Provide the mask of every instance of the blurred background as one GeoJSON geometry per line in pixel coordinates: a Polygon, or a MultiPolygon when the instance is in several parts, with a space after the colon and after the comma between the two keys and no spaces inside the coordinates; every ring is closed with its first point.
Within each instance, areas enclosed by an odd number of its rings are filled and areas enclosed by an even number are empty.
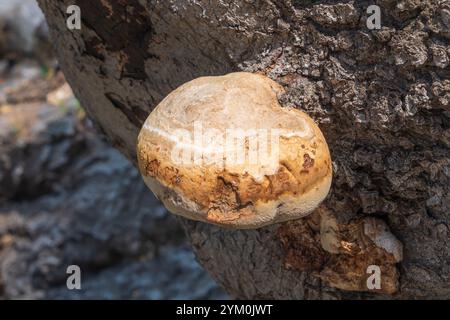
{"type": "Polygon", "coordinates": [[[120,154],[106,143],[93,128],[82,107],[73,95],[53,55],[44,18],[34,0],[0,0],[0,299],[205,299],[228,298],[198,264],[186,241],[182,228],[145,187],[137,170],[120,154]],[[66,267],[74,264],[81,267],[81,290],[68,290],[66,286],[66,267]]]}

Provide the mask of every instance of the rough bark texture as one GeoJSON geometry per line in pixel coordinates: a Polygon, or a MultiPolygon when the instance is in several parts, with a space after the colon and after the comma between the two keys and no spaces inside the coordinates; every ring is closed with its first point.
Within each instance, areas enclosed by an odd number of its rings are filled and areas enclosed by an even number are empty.
{"type": "MultiPolygon", "coordinates": [[[[239,70],[264,73],[285,87],[287,92],[280,100],[284,106],[294,106],[306,111],[318,122],[329,144],[334,164],[334,181],[331,193],[321,209],[336,219],[339,226],[347,226],[360,219],[371,217],[383,220],[404,246],[404,259],[398,266],[399,286],[396,293],[389,295],[377,293],[354,293],[333,288],[315,274],[324,272],[322,263],[311,264],[309,268],[292,268],[286,259],[290,247],[313,243],[318,231],[312,228],[307,232],[298,234],[305,226],[297,228],[293,224],[307,224],[307,219],[250,231],[234,231],[187,220],[184,224],[200,262],[228,292],[239,298],[450,298],[450,249],[448,245],[450,218],[450,81],[449,77],[450,33],[450,3],[445,0],[311,1],[285,0],[226,1],[80,0],[72,1],[38,0],[47,18],[62,67],[70,84],[86,109],[102,130],[123,153],[134,161],[136,136],[147,115],[165,95],[184,82],[203,75],[218,75],[239,70]],[[83,27],[79,32],[66,29],[66,6],[74,3],[81,7],[83,27]],[[371,31],[366,28],[366,8],[374,3],[382,7],[382,29],[371,31]],[[286,239],[293,239],[286,248],[286,239]]],[[[297,261],[304,260],[315,247],[319,260],[323,249],[314,245],[297,251],[297,261]]]]}

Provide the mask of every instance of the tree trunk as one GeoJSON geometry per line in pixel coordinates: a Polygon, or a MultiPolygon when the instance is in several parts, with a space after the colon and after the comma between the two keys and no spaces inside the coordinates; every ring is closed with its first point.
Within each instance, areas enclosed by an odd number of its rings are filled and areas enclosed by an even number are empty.
{"type": "Polygon", "coordinates": [[[206,1],[106,0],[38,0],[45,14],[62,68],[76,95],[98,126],[118,149],[134,162],[136,137],[148,114],[164,96],[181,84],[203,75],[218,75],[241,70],[265,74],[285,87],[287,93],[280,98],[283,106],[294,106],[305,111],[317,121],[328,142],[333,159],[334,179],[330,195],[320,208],[308,218],[255,230],[228,230],[198,222],[182,220],[199,261],[228,292],[239,298],[328,299],[359,298],[450,298],[450,187],[450,3],[445,0],[312,1],[306,0],[206,1]],[[389,226],[390,231],[403,245],[403,260],[399,263],[372,239],[365,247],[362,238],[355,239],[358,228],[368,221],[389,226]],[[366,267],[370,264],[379,264],[392,289],[371,290],[365,287],[366,267]],[[70,31],[66,26],[66,7],[76,3],[81,9],[82,29],[70,31]],[[368,30],[366,8],[374,3],[381,7],[381,30],[368,30]],[[327,247],[324,240],[327,222],[332,220],[337,249],[327,247]]]}

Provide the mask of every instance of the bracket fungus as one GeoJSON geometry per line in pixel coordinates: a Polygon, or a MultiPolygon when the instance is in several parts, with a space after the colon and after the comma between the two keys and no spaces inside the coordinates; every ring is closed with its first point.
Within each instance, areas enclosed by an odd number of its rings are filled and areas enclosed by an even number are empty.
{"type": "Polygon", "coordinates": [[[220,76],[198,78],[184,84],[169,94],[153,111],[146,120],[138,138],[137,155],[140,170],[146,184],[172,213],[192,219],[235,228],[256,228],[305,216],[312,212],[326,197],[330,189],[332,174],[330,154],[324,136],[311,118],[303,112],[293,108],[281,107],[277,97],[285,91],[275,82],[262,75],[243,72],[238,72],[220,76]]]}
{"type": "Polygon", "coordinates": [[[399,289],[399,280],[400,274],[396,265],[403,260],[403,245],[392,233],[384,221],[374,217],[363,217],[345,222],[339,222],[331,211],[322,207],[308,217],[289,224],[282,224],[278,231],[284,254],[284,267],[299,271],[308,271],[312,276],[321,280],[324,285],[342,290],[358,292],[371,292],[385,294],[395,294],[399,289]],[[379,269],[379,285],[370,286],[372,271],[374,267],[379,269]]]}

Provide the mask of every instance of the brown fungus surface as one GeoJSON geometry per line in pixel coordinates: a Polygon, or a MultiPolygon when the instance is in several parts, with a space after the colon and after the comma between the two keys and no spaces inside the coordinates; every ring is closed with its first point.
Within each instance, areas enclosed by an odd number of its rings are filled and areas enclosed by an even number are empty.
{"type": "Polygon", "coordinates": [[[321,280],[327,286],[348,291],[371,292],[377,293],[394,294],[399,290],[399,280],[400,274],[396,265],[403,260],[403,245],[390,231],[385,222],[377,218],[371,217],[366,217],[346,223],[340,223],[326,210],[320,208],[307,218],[280,225],[278,232],[284,253],[284,266],[289,269],[300,271],[309,271],[315,277],[321,280]],[[379,273],[379,286],[374,286],[371,278],[377,268],[379,273]]]}
{"type": "Polygon", "coordinates": [[[283,92],[283,88],[275,82],[264,76],[250,73],[238,72],[223,76],[198,78],[181,86],[168,95],[148,117],[139,135],[137,151],[140,170],[147,185],[171,212],[188,218],[236,228],[253,228],[302,217],[312,212],[327,195],[330,187],[332,174],[330,155],[327,144],[320,130],[311,118],[303,112],[293,108],[284,108],[279,104],[277,96],[283,92]]]}

